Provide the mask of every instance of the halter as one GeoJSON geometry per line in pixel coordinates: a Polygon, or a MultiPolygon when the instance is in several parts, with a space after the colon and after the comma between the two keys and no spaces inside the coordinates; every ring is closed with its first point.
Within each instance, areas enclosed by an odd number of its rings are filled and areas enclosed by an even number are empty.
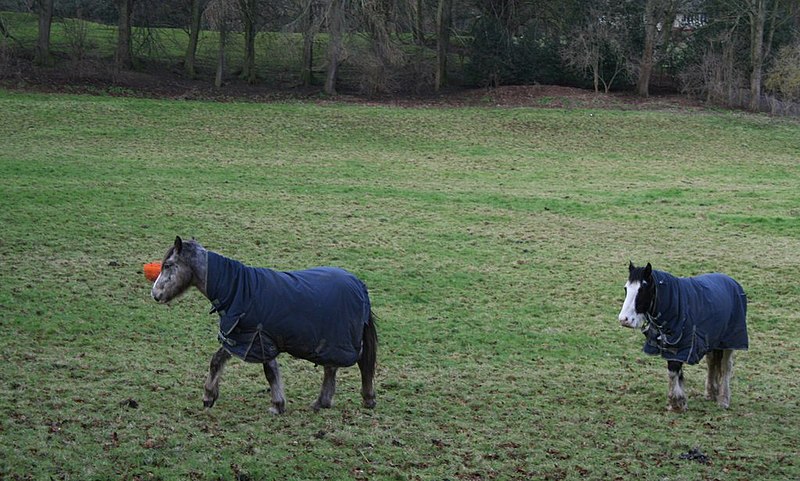
{"type": "MultiPolygon", "coordinates": [[[[660,312],[656,313],[658,297],[658,283],[654,274],[651,275],[654,283],[654,294],[647,311],[644,315],[645,321],[641,328],[641,332],[646,335],[652,325],[657,334],[655,338],[659,345],[659,349],[664,350],[669,350],[671,346],[678,345],[682,340],[684,332],[682,330],[680,337],[671,343],[663,330],[663,324],[660,324],[656,321],[662,316],[660,312]]],[[[693,337],[690,352],[694,349],[694,337],[693,337]]],[[[695,325],[694,330],[697,330],[695,325]]]]}
{"type": "Polygon", "coordinates": [[[656,314],[655,313],[657,307],[658,289],[658,284],[655,277],[655,274],[650,274],[653,282],[653,295],[648,308],[644,315],[644,319],[645,321],[640,328],[642,333],[646,333],[649,328],[650,324],[655,325],[660,335],[661,335],[661,326],[655,321],[660,317],[660,313],[656,314]]]}

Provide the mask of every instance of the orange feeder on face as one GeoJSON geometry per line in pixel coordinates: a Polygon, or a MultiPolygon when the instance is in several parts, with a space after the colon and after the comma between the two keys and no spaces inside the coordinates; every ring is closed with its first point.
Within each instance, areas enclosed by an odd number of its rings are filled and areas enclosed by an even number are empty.
{"type": "Polygon", "coordinates": [[[143,269],[144,273],[146,279],[152,282],[155,282],[159,275],[161,271],[161,262],[151,262],[143,265],[143,269]]]}

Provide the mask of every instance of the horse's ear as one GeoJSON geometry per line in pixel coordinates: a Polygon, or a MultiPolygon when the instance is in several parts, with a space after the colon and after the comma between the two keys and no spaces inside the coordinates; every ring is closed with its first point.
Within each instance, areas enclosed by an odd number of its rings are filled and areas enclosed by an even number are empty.
{"type": "Polygon", "coordinates": [[[175,253],[180,254],[181,250],[182,250],[182,243],[183,245],[182,239],[178,236],[176,236],[174,244],[175,253]]]}
{"type": "Polygon", "coordinates": [[[629,272],[632,272],[635,268],[634,263],[633,265],[632,261],[629,261],[629,272]]]}
{"type": "Polygon", "coordinates": [[[649,261],[645,267],[645,269],[643,275],[644,278],[648,278],[651,276],[652,272],[652,267],[649,261]]]}

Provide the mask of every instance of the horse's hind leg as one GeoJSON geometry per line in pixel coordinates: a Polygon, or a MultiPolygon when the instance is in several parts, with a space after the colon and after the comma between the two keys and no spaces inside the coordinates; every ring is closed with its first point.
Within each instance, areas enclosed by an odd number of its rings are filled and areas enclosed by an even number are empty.
{"type": "Polygon", "coordinates": [[[720,369],[718,392],[716,397],[717,403],[720,407],[727,409],[730,404],[730,381],[733,375],[734,359],[734,350],[725,350],[721,352],[720,369]]]}
{"type": "Polygon", "coordinates": [[[668,361],[669,380],[668,401],[668,410],[673,411],[682,412],[687,410],[687,401],[683,386],[683,378],[682,363],[675,361],[668,361]]]}
{"type": "Polygon", "coordinates": [[[271,393],[272,405],[269,410],[270,413],[275,414],[282,414],[285,410],[285,403],[284,390],[277,359],[273,359],[263,364],[264,373],[269,384],[271,393]]]}
{"type": "Polygon", "coordinates": [[[317,400],[312,405],[312,409],[319,411],[320,409],[332,407],[336,386],[336,377],[337,367],[324,366],[324,374],[322,386],[320,394],[317,400]]]}
{"type": "Polygon", "coordinates": [[[367,408],[374,408],[376,405],[376,396],[374,388],[374,375],[375,371],[374,360],[372,360],[373,365],[370,365],[370,360],[363,357],[358,362],[361,375],[361,383],[362,385],[361,390],[363,406],[367,408]]]}
{"type": "Polygon", "coordinates": [[[722,356],[722,350],[711,350],[706,355],[707,369],[706,390],[705,399],[710,400],[716,400],[719,391],[722,356]]]}
{"type": "Polygon", "coordinates": [[[210,363],[209,373],[204,385],[204,398],[203,396],[204,407],[209,408],[213,407],[219,395],[219,383],[222,373],[224,367],[227,362],[231,358],[231,354],[227,352],[224,348],[220,348],[214,355],[210,363]]]}

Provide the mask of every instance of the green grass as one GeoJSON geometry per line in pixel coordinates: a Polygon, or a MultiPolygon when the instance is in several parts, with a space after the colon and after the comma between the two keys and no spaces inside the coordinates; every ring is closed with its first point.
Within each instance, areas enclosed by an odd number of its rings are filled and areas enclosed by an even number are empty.
{"type": "Polygon", "coordinates": [[[208,103],[0,92],[0,223],[0,308],[0,479],[289,479],[798,479],[798,399],[800,223],[800,124],[745,114],[533,109],[413,109],[305,104],[208,103]],[[289,403],[285,416],[268,415],[269,397],[260,367],[233,360],[226,371],[216,407],[202,410],[202,384],[211,354],[217,349],[215,316],[207,315],[209,303],[194,291],[167,308],[152,301],[140,265],[161,257],[176,234],[196,238],[209,248],[251,264],[290,270],[325,264],[344,266],[366,280],[380,321],[378,408],[361,409],[357,368],[341,371],[335,408],[315,415],[308,407],[318,392],[322,368],[281,356],[289,403]],[[642,335],[617,326],[628,259],[685,276],[718,269],[737,278],[748,292],[751,351],[738,354],[730,411],[703,400],[704,365],[687,367],[688,413],[666,413],[666,363],[641,353],[642,335]],[[710,456],[709,466],[678,458],[694,446],[710,456]]]}

